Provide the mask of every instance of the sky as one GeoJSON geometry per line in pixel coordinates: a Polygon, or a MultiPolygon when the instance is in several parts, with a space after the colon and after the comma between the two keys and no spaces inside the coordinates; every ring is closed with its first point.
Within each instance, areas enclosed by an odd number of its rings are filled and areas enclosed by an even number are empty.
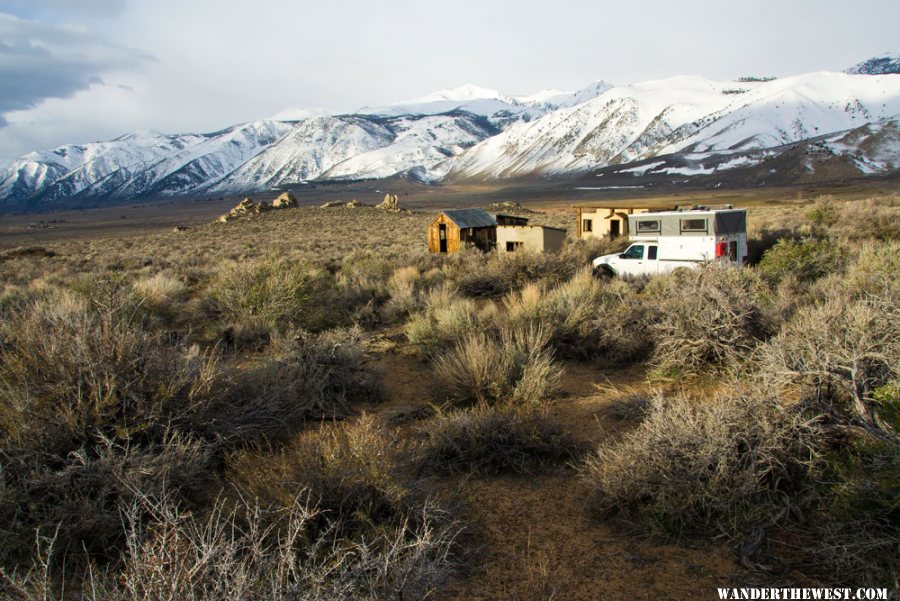
{"type": "Polygon", "coordinates": [[[697,75],[726,80],[748,75],[783,76],[822,70],[840,71],[866,58],[897,50],[898,0],[677,0],[633,0],[629,2],[597,0],[326,0],[0,0],[0,161],[64,144],[109,139],[132,131],[153,130],[169,133],[216,131],[233,124],[271,117],[293,107],[306,107],[351,112],[365,106],[380,106],[469,83],[519,96],[550,88],[573,91],[598,80],[626,84],[680,75],[697,75]]]}

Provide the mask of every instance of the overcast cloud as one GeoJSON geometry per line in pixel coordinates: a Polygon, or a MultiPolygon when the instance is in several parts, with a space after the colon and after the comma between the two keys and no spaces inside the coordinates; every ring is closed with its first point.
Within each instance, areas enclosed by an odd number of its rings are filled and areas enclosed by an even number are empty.
{"type": "Polygon", "coordinates": [[[692,73],[722,80],[750,74],[783,76],[818,70],[840,70],[876,54],[896,50],[896,23],[900,22],[900,2],[885,0],[756,1],[654,0],[606,3],[595,0],[513,1],[458,0],[452,3],[423,0],[344,1],[233,0],[0,0],[0,133],[0,159],[16,157],[31,150],[113,137],[134,130],[153,129],[165,132],[211,131],[239,122],[274,116],[288,107],[325,107],[343,112],[420,96],[437,89],[472,83],[510,94],[529,94],[544,88],[576,89],[599,79],[621,84],[692,73]]]}
{"type": "Polygon", "coordinates": [[[149,57],[143,53],[113,46],[104,42],[88,31],[47,25],[38,22],[0,14],[0,81],[2,85],[0,96],[0,126],[6,125],[3,115],[12,111],[29,109],[49,98],[67,98],[94,85],[103,85],[102,73],[133,69],[149,57]]]}

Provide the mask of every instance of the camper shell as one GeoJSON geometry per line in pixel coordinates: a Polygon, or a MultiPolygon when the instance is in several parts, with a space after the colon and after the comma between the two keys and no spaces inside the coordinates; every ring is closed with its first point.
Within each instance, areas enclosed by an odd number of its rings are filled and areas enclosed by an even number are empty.
{"type": "Polygon", "coordinates": [[[594,269],[606,275],[649,275],[669,272],[679,267],[696,267],[712,261],[719,261],[743,265],[747,256],[746,221],[746,209],[695,207],[628,215],[631,245],[622,253],[597,257],[593,262],[594,269]]]}

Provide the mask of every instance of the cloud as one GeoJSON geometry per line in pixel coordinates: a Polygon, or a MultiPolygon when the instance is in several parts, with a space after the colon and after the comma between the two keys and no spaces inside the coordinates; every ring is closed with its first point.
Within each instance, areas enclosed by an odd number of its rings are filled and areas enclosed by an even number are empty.
{"type": "Polygon", "coordinates": [[[115,46],[86,31],[67,27],[53,26],[0,13],[0,128],[7,123],[4,115],[12,111],[31,109],[48,98],[69,98],[79,91],[103,83],[102,75],[110,72],[135,69],[150,59],[149,55],[130,49],[115,46]]]}
{"type": "Polygon", "coordinates": [[[114,16],[125,10],[126,0],[0,0],[0,12],[6,12],[21,16],[47,15],[76,14],[88,16],[114,16]]]}

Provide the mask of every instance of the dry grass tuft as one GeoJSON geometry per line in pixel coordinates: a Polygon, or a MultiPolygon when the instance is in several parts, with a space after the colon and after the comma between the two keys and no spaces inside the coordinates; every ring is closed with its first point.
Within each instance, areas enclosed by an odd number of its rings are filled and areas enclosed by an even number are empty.
{"type": "Polygon", "coordinates": [[[434,365],[436,378],[450,397],[458,401],[471,402],[482,404],[509,404],[538,405],[549,399],[558,388],[563,369],[554,361],[552,351],[548,346],[549,336],[539,328],[529,328],[522,330],[502,330],[499,337],[483,333],[473,333],[462,339],[447,353],[436,358],[434,365]]]}
{"type": "Polygon", "coordinates": [[[289,507],[300,488],[306,490],[323,517],[315,523],[322,527],[335,528],[342,537],[375,531],[382,527],[400,525],[419,509],[424,500],[403,478],[398,467],[406,448],[395,432],[373,417],[365,416],[356,423],[324,425],[317,430],[300,436],[291,444],[275,452],[240,451],[228,460],[228,478],[243,497],[258,500],[268,506],[289,507]]]}
{"type": "Polygon", "coordinates": [[[545,413],[510,407],[501,408],[480,406],[436,417],[421,426],[425,439],[414,453],[413,463],[420,474],[433,475],[448,475],[458,473],[472,473],[486,475],[505,473],[529,474],[573,459],[580,451],[579,446],[545,413]]]}
{"type": "Polygon", "coordinates": [[[428,292],[424,297],[422,310],[411,317],[403,328],[409,341],[427,351],[444,347],[452,344],[477,328],[478,316],[474,301],[460,297],[455,288],[445,284],[428,292]]]}

